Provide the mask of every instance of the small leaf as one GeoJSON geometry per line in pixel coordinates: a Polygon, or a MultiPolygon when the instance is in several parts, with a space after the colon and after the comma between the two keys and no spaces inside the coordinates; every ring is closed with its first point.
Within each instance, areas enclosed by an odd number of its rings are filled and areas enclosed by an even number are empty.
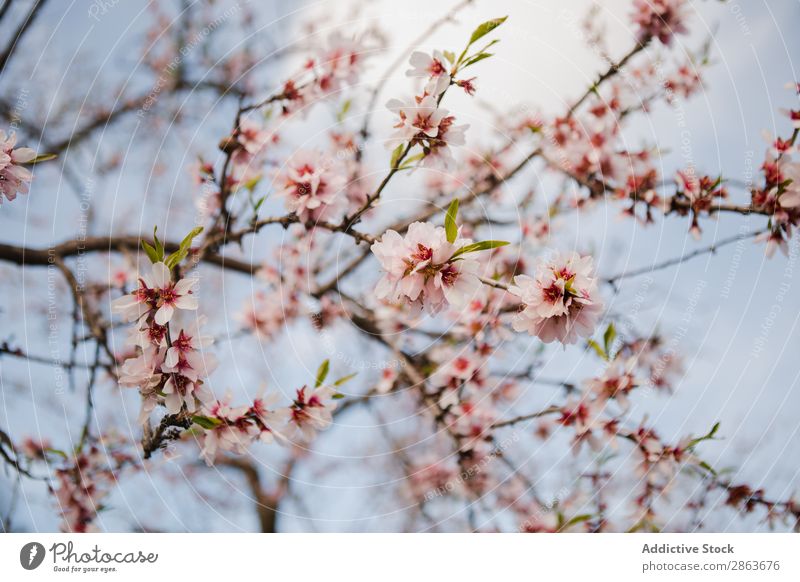
{"type": "Polygon", "coordinates": [[[612,345],[616,337],[616,331],[613,323],[610,323],[607,328],[605,332],[603,337],[604,341],[605,352],[610,356],[611,350],[612,345]]]}
{"type": "Polygon", "coordinates": [[[145,252],[152,263],[156,263],[160,261],[160,257],[158,255],[157,251],[150,244],[143,240],[142,242],[142,246],[145,252]]]}
{"type": "Polygon", "coordinates": [[[157,226],[154,226],[153,236],[155,248],[159,261],[163,260],[164,254],[164,248],[162,242],[158,239],[157,234],[157,226]]]}
{"type": "Polygon", "coordinates": [[[198,415],[194,415],[196,416],[192,416],[192,422],[200,426],[205,429],[210,430],[215,428],[221,425],[223,423],[218,419],[210,417],[198,415]]]}
{"type": "Polygon", "coordinates": [[[454,63],[455,59],[455,53],[450,51],[445,50],[443,53],[446,59],[452,64],[454,63]]]}
{"type": "Polygon", "coordinates": [[[257,201],[255,203],[253,207],[255,213],[256,211],[256,214],[266,199],[266,195],[264,195],[257,201]]]}
{"type": "Polygon", "coordinates": [[[458,229],[456,221],[458,212],[459,204],[458,198],[455,198],[450,204],[447,210],[445,220],[445,229],[448,242],[453,243],[457,239],[458,233],[458,229]]]}
{"type": "Polygon", "coordinates": [[[60,456],[66,459],[68,457],[66,453],[63,451],[58,449],[50,448],[45,448],[44,450],[49,453],[52,453],[60,456]]]}
{"type": "Polygon", "coordinates": [[[405,149],[405,144],[399,144],[393,151],[391,156],[390,165],[391,168],[396,168],[399,161],[405,149]]]}
{"type": "Polygon", "coordinates": [[[590,520],[593,516],[590,514],[582,514],[573,517],[563,525],[561,529],[565,529],[573,525],[590,520]]]}
{"type": "Polygon", "coordinates": [[[343,103],[341,108],[337,114],[337,120],[340,124],[343,121],[349,110],[352,104],[352,100],[348,99],[343,103]]]}
{"type": "Polygon", "coordinates": [[[174,252],[166,259],[165,263],[168,267],[173,268],[186,258],[191,247],[193,240],[203,231],[203,227],[196,227],[187,234],[181,242],[178,250],[174,252]]]}
{"type": "Polygon", "coordinates": [[[506,17],[498,18],[487,21],[478,26],[474,31],[471,36],[469,43],[471,45],[506,21],[507,15],[506,17]]]}
{"type": "Polygon", "coordinates": [[[462,68],[466,68],[483,60],[492,56],[494,56],[493,53],[481,53],[467,60],[464,64],[462,68]]]}
{"type": "Polygon", "coordinates": [[[336,393],[331,396],[331,399],[336,400],[342,399],[345,398],[345,395],[341,393],[336,393]]]}
{"type": "Polygon", "coordinates": [[[251,192],[253,192],[262,179],[262,175],[258,174],[252,178],[242,184],[243,187],[251,192]]]}
{"type": "Polygon", "coordinates": [[[599,344],[593,340],[588,340],[588,345],[602,358],[606,360],[608,359],[607,354],[599,344]]]}
{"type": "Polygon", "coordinates": [[[51,153],[46,153],[38,155],[33,159],[28,162],[25,162],[24,165],[34,165],[43,162],[49,161],[57,158],[57,154],[51,153]]]}
{"type": "Polygon", "coordinates": [[[509,241],[489,240],[487,241],[482,241],[466,245],[455,252],[451,258],[452,259],[464,254],[497,248],[508,245],[509,241]]]}
{"type": "Polygon", "coordinates": [[[687,448],[691,449],[701,442],[708,440],[713,440],[715,435],[719,428],[721,422],[716,422],[711,429],[706,435],[693,439],[688,443],[687,448]]]}
{"type": "Polygon", "coordinates": [[[710,465],[704,461],[699,462],[699,466],[711,473],[712,475],[716,476],[717,472],[710,465]]]}
{"type": "Polygon", "coordinates": [[[316,378],[315,387],[321,386],[324,382],[328,374],[330,366],[330,362],[327,358],[320,366],[317,372],[316,378]]]}
{"type": "Polygon", "coordinates": [[[353,373],[353,374],[348,375],[341,378],[335,381],[333,385],[336,387],[340,386],[352,379],[357,375],[357,373],[353,373]]]}
{"type": "Polygon", "coordinates": [[[412,165],[416,162],[424,158],[426,153],[422,152],[406,158],[405,158],[402,164],[398,169],[402,170],[406,169],[412,165]]]}

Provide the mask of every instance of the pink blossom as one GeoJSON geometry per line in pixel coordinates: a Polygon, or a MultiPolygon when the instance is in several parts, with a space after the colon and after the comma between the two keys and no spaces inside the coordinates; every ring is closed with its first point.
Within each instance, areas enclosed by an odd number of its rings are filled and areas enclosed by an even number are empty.
{"type": "Polygon", "coordinates": [[[248,153],[254,156],[262,152],[265,146],[269,143],[274,140],[274,134],[270,131],[264,128],[263,125],[249,117],[241,119],[237,132],[237,137],[239,142],[248,153]]]}
{"type": "Polygon", "coordinates": [[[344,83],[351,85],[357,83],[366,49],[360,42],[354,39],[347,38],[337,32],[329,37],[327,46],[318,61],[320,72],[316,82],[316,89],[324,96],[339,91],[344,83]]]}
{"type": "Polygon", "coordinates": [[[782,176],[783,180],[792,180],[785,187],[783,192],[778,199],[782,208],[795,208],[800,206],[800,162],[790,162],[789,156],[785,156],[781,159],[786,161],[782,165],[782,176]]]}
{"type": "Polygon", "coordinates": [[[204,384],[202,380],[213,372],[217,365],[216,357],[212,354],[193,350],[182,352],[173,362],[171,366],[165,361],[160,370],[167,375],[167,380],[164,385],[163,392],[165,394],[164,403],[168,411],[172,414],[179,413],[184,404],[189,412],[197,411],[201,404],[211,401],[213,397],[204,384]]]}
{"type": "Polygon", "coordinates": [[[212,465],[219,451],[225,451],[237,454],[245,454],[250,446],[257,441],[272,443],[275,435],[280,435],[277,431],[282,429],[289,417],[288,409],[271,410],[277,399],[277,394],[272,394],[265,398],[262,391],[256,398],[251,406],[232,407],[230,403],[231,395],[227,394],[225,398],[208,404],[201,412],[217,426],[204,430],[200,455],[208,465],[212,465]]]}
{"type": "Polygon", "coordinates": [[[634,374],[637,361],[635,357],[625,359],[617,358],[610,363],[602,375],[590,379],[587,383],[587,389],[601,401],[615,399],[623,408],[627,408],[629,404],[627,398],[628,394],[640,384],[634,374]]]}
{"type": "Polygon", "coordinates": [[[376,297],[396,302],[406,299],[435,312],[446,304],[463,305],[481,286],[477,273],[479,265],[477,261],[460,257],[456,260],[451,260],[457,250],[472,241],[468,239],[458,239],[451,243],[447,241],[445,228],[417,222],[410,225],[405,237],[392,230],[386,231],[380,241],[372,245],[372,251],[378,259],[385,273],[376,288],[376,297]]]}
{"type": "Polygon", "coordinates": [[[346,179],[336,168],[332,160],[317,152],[299,152],[289,161],[285,170],[277,179],[279,194],[285,198],[285,203],[288,210],[297,214],[301,221],[305,223],[326,220],[336,219],[342,208],[346,179]]]}
{"type": "Polygon", "coordinates": [[[639,28],[639,39],[643,40],[651,37],[659,39],[662,43],[669,45],[674,35],[688,33],[685,23],[688,18],[688,4],[686,0],[634,0],[634,12],[631,19],[639,28]]]}
{"type": "Polygon", "coordinates": [[[162,262],[153,263],[151,274],[140,277],[138,288],[132,293],[114,300],[111,305],[113,311],[119,313],[128,321],[133,321],[145,316],[154,315],[155,322],[159,325],[165,325],[172,317],[176,309],[189,310],[196,310],[198,306],[197,300],[193,295],[192,289],[198,281],[196,278],[185,278],[174,283],[171,279],[171,270],[162,262]]]}
{"type": "Polygon", "coordinates": [[[593,333],[602,310],[602,303],[599,299],[596,280],[593,276],[593,259],[574,252],[569,254],[555,256],[552,260],[539,262],[534,279],[524,275],[518,275],[509,289],[510,293],[520,298],[524,308],[514,317],[513,326],[517,332],[527,332],[538,337],[546,344],[556,340],[566,344],[576,343],[580,337],[588,337],[593,333]]]}
{"type": "Polygon", "coordinates": [[[21,165],[30,162],[36,158],[36,152],[29,148],[15,148],[16,142],[16,133],[7,134],[4,130],[0,130],[0,205],[3,200],[3,195],[10,201],[14,200],[18,193],[27,194],[28,186],[32,179],[31,171],[21,165]]]}
{"type": "Polygon", "coordinates": [[[441,51],[435,50],[432,55],[419,51],[414,51],[411,55],[409,61],[412,68],[406,71],[406,76],[411,77],[429,79],[425,87],[425,92],[430,95],[437,97],[447,89],[451,80],[447,65],[447,60],[441,51]]]}
{"type": "Polygon", "coordinates": [[[332,387],[322,386],[311,388],[305,386],[297,390],[296,397],[290,409],[290,427],[294,428],[297,436],[305,440],[313,439],[317,431],[326,429],[332,423],[332,413],[338,405],[331,398],[337,393],[332,387]]]}
{"type": "Polygon", "coordinates": [[[399,121],[394,126],[396,130],[387,143],[388,146],[393,148],[402,143],[424,140],[439,137],[439,127],[443,120],[448,117],[448,110],[439,108],[435,98],[430,96],[420,97],[408,102],[404,102],[397,99],[391,99],[386,105],[388,109],[398,115],[399,121]]]}

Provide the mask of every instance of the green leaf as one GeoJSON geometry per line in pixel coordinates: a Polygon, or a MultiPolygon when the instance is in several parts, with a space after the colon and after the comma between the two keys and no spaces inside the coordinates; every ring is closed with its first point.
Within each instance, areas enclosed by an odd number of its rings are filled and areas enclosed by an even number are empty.
{"type": "Polygon", "coordinates": [[[456,197],[450,204],[447,210],[445,220],[445,228],[448,242],[454,243],[458,235],[458,228],[456,222],[459,206],[459,201],[456,197]]]}
{"type": "Polygon", "coordinates": [[[452,64],[454,63],[455,59],[455,53],[450,51],[445,50],[443,53],[446,59],[452,64]]]}
{"type": "Polygon", "coordinates": [[[154,247],[142,239],[142,246],[145,252],[152,263],[156,263],[160,261],[160,258],[155,248],[154,247]]]}
{"type": "Polygon", "coordinates": [[[345,398],[345,395],[341,393],[336,393],[331,396],[331,397],[333,400],[337,400],[345,398]]]}
{"type": "Polygon", "coordinates": [[[58,449],[50,448],[45,448],[44,450],[49,453],[55,454],[60,456],[65,459],[69,456],[63,451],[58,449]]]}
{"type": "Polygon", "coordinates": [[[573,517],[563,525],[561,529],[565,529],[573,525],[590,520],[593,516],[590,514],[582,514],[573,517]]]}
{"type": "Polygon", "coordinates": [[[320,366],[318,369],[316,377],[315,387],[321,386],[324,382],[328,374],[330,366],[330,362],[327,358],[320,366]]]}
{"type": "Polygon", "coordinates": [[[348,99],[343,103],[341,108],[337,114],[337,120],[340,124],[344,120],[352,104],[352,100],[348,99]]]}
{"type": "Polygon", "coordinates": [[[22,165],[34,165],[43,162],[49,161],[57,158],[57,154],[51,153],[47,153],[38,155],[33,159],[27,162],[22,165]]]}
{"type": "Polygon", "coordinates": [[[462,68],[466,68],[483,60],[492,56],[494,56],[493,53],[481,53],[467,60],[464,64],[462,68]]]}
{"type": "Polygon", "coordinates": [[[399,161],[402,155],[405,150],[405,144],[399,144],[393,151],[391,156],[390,165],[391,168],[396,168],[399,161]]]}
{"type": "Polygon", "coordinates": [[[164,248],[162,242],[158,239],[157,234],[157,226],[154,226],[153,236],[154,242],[154,247],[159,261],[163,260],[164,255],[165,253],[164,248]]]}
{"type": "Polygon", "coordinates": [[[262,179],[262,175],[258,174],[249,180],[243,183],[242,186],[249,191],[253,192],[262,179]]]}
{"type": "Polygon", "coordinates": [[[601,346],[592,339],[588,340],[588,344],[599,356],[605,360],[608,360],[608,356],[601,346]]]}
{"type": "Polygon", "coordinates": [[[696,438],[691,440],[687,446],[687,448],[691,449],[701,442],[708,440],[713,440],[715,435],[720,427],[720,422],[716,422],[713,426],[709,432],[705,435],[696,438]]]}
{"type": "Polygon", "coordinates": [[[340,386],[352,379],[357,375],[357,373],[353,373],[343,377],[335,381],[333,385],[336,387],[340,386]]]}
{"type": "Polygon", "coordinates": [[[165,263],[169,268],[173,268],[186,258],[191,247],[193,240],[203,231],[203,227],[196,227],[187,234],[181,242],[178,250],[173,253],[166,259],[165,263]]]}
{"type": "Polygon", "coordinates": [[[266,199],[266,195],[265,195],[261,197],[260,197],[258,201],[256,201],[253,207],[254,211],[256,214],[266,199]]]}
{"type": "Polygon", "coordinates": [[[451,260],[459,256],[464,254],[497,248],[508,245],[509,241],[489,240],[473,243],[462,247],[455,252],[451,258],[451,260]]]}
{"type": "Polygon", "coordinates": [[[610,323],[607,328],[604,334],[603,338],[604,342],[605,352],[610,357],[611,352],[611,348],[616,337],[617,336],[615,328],[613,323],[610,323]]]}
{"type": "Polygon", "coordinates": [[[192,422],[200,426],[205,429],[210,430],[215,428],[221,425],[223,423],[218,419],[210,417],[198,415],[194,415],[196,416],[192,416],[192,422]]]}
{"type": "Polygon", "coordinates": [[[703,461],[699,462],[699,466],[706,470],[710,473],[716,477],[717,473],[707,462],[703,461]]]}
{"type": "Polygon", "coordinates": [[[506,21],[507,17],[497,18],[484,22],[475,29],[470,38],[469,45],[471,45],[506,21]]]}
{"type": "Polygon", "coordinates": [[[416,162],[424,158],[426,153],[422,152],[406,158],[405,158],[402,164],[398,169],[403,170],[408,168],[416,162]]]}

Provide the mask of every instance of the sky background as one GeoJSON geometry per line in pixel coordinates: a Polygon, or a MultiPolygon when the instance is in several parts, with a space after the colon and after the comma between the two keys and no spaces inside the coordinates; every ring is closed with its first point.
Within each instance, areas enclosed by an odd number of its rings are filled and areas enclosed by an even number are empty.
{"type": "MultiPolygon", "coordinates": [[[[798,330],[800,307],[797,254],[764,259],[763,246],[746,241],[643,278],[632,279],[616,294],[604,288],[609,310],[641,332],[657,329],[686,357],[687,372],[672,396],[644,394],[634,399],[633,418],[647,414],[667,441],[705,432],[718,420],[722,439],[704,446],[704,458],[715,467],[736,467],[735,479],[766,487],[772,497],[785,498],[797,489],[800,468],[798,330]]],[[[761,131],[788,133],[788,122],[777,109],[797,106],[785,84],[800,77],[793,63],[800,52],[796,26],[800,16],[800,3],[793,0],[743,2],[693,2],[699,16],[678,46],[695,51],[714,31],[705,91],[679,108],[660,106],[625,134],[631,144],[654,143],[661,149],[664,176],[691,161],[702,171],[744,181],[758,179],[766,145],[761,131]]],[[[494,59],[479,72],[479,100],[457,95],[446,105],[471,126],[467,147],[477,147],[493,122],[483,103],[502,113],[527,102],[553,113],[580,94],[604,65],[575,35],[574,20],[583,16],[588,2],[479,0],[422,46],[426,49],[459,47],[475,23],[508,13],[494,59]]],[[[228,130],[234,105],[209,98],[197,118],[165,131],[155,157],[134,148],[151,128],[129,124],[72,155],[76,175],[97,211],[91,226],[94,233],[146,233],[154,222],[168,232],[180,232],[187,222],[187,206],[178,204],[190,189],[187,168],[198,151],[213,152],[214,139],[228,130]],[[119,172],[89,180],[108,150],[129,152],[119,172]]],[[[136,88],[139,54],[147,19],[136,2],[121,2],[96,21],[87,16],[87,3],[73,2],[45,9],[39,31],[25,40],[26,58],[14,64],[13,87],[2,89],[5,99],[21,102],[22,115],[47,120],[67,91],[80,82],[79,96],[107,92],[113,100],[113,86],[126,81],[136,88]]],[[[318,454],[338,459],[341,469],[297,476],[308,507],[292,506],[282,522],[284,529],[392,529],[402,522],[402,502],[395,503],[395,513],[379,514],[386,506],[373,500],[389,489],[357,469],[367,456],[378,465],[387,460],[385,447],[361,448],[374,419],[353,413],[314,446],[318,454]],[[313,522],[299,517],[308,511],[316,517],[313,522]],[[353,459],[341,458],[350,445],[353,459]]],[[[222,472],[201,483],[173,463],[157,483],[140,474],[122,485],[102,519],[104,529],[123,529],[155,522],[170,529],[250,530],[256,526],[240,482],[222,472]],[[180,496],[209,494],[210,516],[180,496]],[[164,503],[138,503],[147,491],[156,491],[164,503]],[[219,497],[224,487],[234,487],[235,495],[219,497]]],[[[687,220],[671,217],[646,228],[618,218],[620,207],[612,203],[566,221],[559,246],[594,251],[601,276],[679,256],[729,236],[762,228],[762,219],[731,216],[703,223],[704,235],[698,243],[687,236],[687,220]]],[[[80,197],[57,171],[44,168],[28,196],[0,207],[0,241],[40,247],[75,236],[81,218],[80,197]]],[[[74,393],[53,390],[54,373],[47,368],[1,359],[3,423],[13,435],[40,433],[61,441],[74,409],[74,393]]],[[[211,381],[216,393],[268,378],[269,385],[290,386],[307,381],[321,360],[310,325],[257,349],[234,341],[220,346],[221,369],[236,371],[211,381]]],[[[66,291],[47,273],[0,265],[3,297],[0,325],[32,352],[48,350],[45,314],[49,295],[61,299],[66,291]]],[[[299,25],[309,17],[325,31],[348,20],[348,1],[296,3],[264,2],[256,6],[258,46],[277,47],[305,40],[299,25]]],[[[362,82],[369,86],[412,38],[454,2],[371,1],[366,15],[391,32],[386,55],[374,57],[362,82]]],[[[53,530],[59,521],[39,487],[25,487],[26,508],[16,519],[18,529],[53,530]]],[[[611,54],[622,55],[631,44],[626,1],[602,2],[611,54]]],[[[595,360],[567,351],[550,350],[543,375],[577,380],[598,366],[595,360]]],[[[238,276],[204,279],[205,291],[235,311],[252,291],[251,282],[238,276]]],[[[330,110],[308,119],[302,132],[285,136],[299,147],[315,142],[330,120],[330,110]]],[[[522,187],[535,187],[546,200],[559,184],[532,170],[521,178],[522,187]]],[[[394,96],[410,96],[413,86],[401,71],[388,82],[379,104],[394,96]]],[[[347,334],[336,352],[359,362],[366,346],[347,334]]],[[[407,203],[408,182],[387,189],[387,205],[407,203]]],[[[548,461],[522,450],[517,456],[534,470],[548,461]]],[[[11,480],[0,474],[0,511],[7,505],[11,480]]],[[[382,109],[375,114],[374,127],[389,129],[391,116],[382,109]]],[[[119,394],[119,404],[135,418],[135,397],[119,394]]],[[[380,174],[385,150],[366,152],[380,174]]],[[[754,522],[725,521],[719,528],[760,527],[754,522]]],[[[235,47],[241,39],[223,28],[221,41],[235,47]]],[[[261,258],[264,249],[245,246],[244,257],[261,258]]],[[[222,321],[214,331],[235,330],[236,321],[222,321]]],[[[280,76],[286,70],[273,66],[263,74],[280,76]]],[[[275,231],[269,244],[279,244],[284,233],[275,231]]],[[[69,330],[63,325],[59,341],[67,340],[69,330]]],[[[544,471],[543,482],[559,478],[544,471]]]]}

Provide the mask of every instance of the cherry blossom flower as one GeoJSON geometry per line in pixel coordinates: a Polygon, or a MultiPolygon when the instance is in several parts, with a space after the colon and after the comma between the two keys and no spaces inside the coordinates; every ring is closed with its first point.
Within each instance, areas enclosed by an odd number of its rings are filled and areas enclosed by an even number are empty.
{"type": "Polygon", "coordinates": [[[152,265],[152,273],[139,278],[139,286],[134,292],[119,298],[111,303],[112,311],[119,313],[128,321],[133,321],[152,314],[156,323],[164,326],[172,317],[176,309],[187,310],[196,310],[198,306],[197,300],[192,291],[198,280],[194,278],[185,278],[173,283],[171,279],[171,270],[162,262],[157,262],[152,265]]]}
{"type": "Polygon", "coordinates": [[[274,133],[266,129],[260,123],[249,117],[240,120],[236,135],[239,142],[248,153],[254,156],[262,152],[266,145],[274,141],[276,137],[274,133]]]}
{"type": "Polygon", "coordinates": [[[800,162],[790,162],[788,156],[785,156],[786,161],[782,167],[782,181],[791,180],[791,182],[785,185],[784,190],[778,200],[782,208],[795,208],[800,206],[800,162]]]}
{"type": "Polygon", "coordinates": [[[602,310],[603,305],[598,296],[597,282],[593,275],[593,259],[574,252],[564,255],[556,255],[552,260],[540,262],[534,278],[524,275],[517,276],[508,291],[521,299],[524,308],[514,317],[513,326],[517,332],[527,332],[538,337],[546,344],[557,340],[565,344],[576,343],[580,337],[588,337],[593,333],[602,310]]]}
{"type": "Polygon", "coordinates": [[[410,225],[405,237],[392,230],[387,231],[371,248],[385,272],[376,289],[376,297],[396,302],[404,299],[422,306],[435,313],[446,304],[461,306],[477,291],[481,284],[477,276],[479,265],[477,261],[461,257],[456,260],[451,259],[458,249],[470,243],[470,239],[457,239],[452,243],[448,242],[445,229],[426,223],[417,222],[410,225]]]}
{"type": "Polygon", "coordinates": [[[425,148],[425,156],[421,164],[426,167],[431,167],[442,166],[446,168],[452,167],[455,161],[450,146],[463,146],[466,142],[466,131],[470,126],[466,124],[460,125],[453,125],[455,118],[452,116],[447,116],[440,121],[438,135],[434,138],[429,139],[425,148]]]}
{"type": "Polygon", "coordinates": [[[135,464],[135,459],[125,448],[125,441],[117,434],[109,434],[93,440],[66,460],[65,465],[55,471],[55,486],[53,492],[63,520],[61,528],[63,532],[81,533],[97,531],[94,521],[103,507],[102,501],[108,494],[112,486],[116,484],[119,472],[124,468],[135,464]]]}
{"type": "Polygon", "coordinates": [[[161,371],[168,376],[162,391],[165,395],[164,402],[168,412],[172,414],[178,413],[185,404],[188,411],[192,412],[198,410],[201,404],[212,400],[213,396],[205,386],[202,378],[209,376],[217,366],[215,355],[189,349],[174,357],[171,364],[166,361],[161,365],[161,371]]]}
{"type": "Polygon", "coordinates": [[[486,371],[483,365],[483,359],[480,354],[465,350],[456,352],[450,348],[445,348],[434,354],[434,359],[440,363],[435,372],[430,376],[429,380],[432,386],[448,388],[454,390],[466,386],[474,388],[480,388],[484,386],[486,381],[486,371]]]}
{"type": "Polygon", "coordinates": [[[279,397],[275,393],[265,398],[262,391],[254,400],[251,406],[232,407],[230,403],[231,395],[227,394],[225,398],[208,404],[201,412],[212,426],[204,430],[200,455],[208,465],[213,465],[219,451],[225,451],[237,454],[245,454],[254,442],[259,441],[270,444],[289,418],[289,412],[286,408],[274,410],[271,409],[279,397]]]}
{"type": "Polygon", "coordinates": [[[439,108],[435,98],[430,96],[425,96],[420,98],[415,98],[410,102],[406,102],[396,99],[391,99],[386,105],[388,109],[399,116],[399,120],[395,126],[396,131],[387,142],[387,146],[393,148],[402,143],[415,142],[438,137],[440,124],[448,117],[448,110],[439,108]]]}
{"type": "Polygon", "coordinates": [[[414,51],[409,58],[409,62],[412,68],[406,71],[406,76],[417,78],[425,78],[429,80],[425,87],[425,93],[437,97],[447,89],[451,80],[447,65],[447,61],[444,55],[441,51],[435,50],[432,55],[419,51],[414,51]]]}
{"type": "Polygon", "coordinates": [[[633,4],[635,11],[632,16],[632,20],[639,28],[639,39],[643,40],[651,37],[659,39],[664,45],[669,45],[674,35],[688,33],[685,22],[688,18],[688,2],[684,0],[634,0],[633,4]]]}
{"type": "Polygon", "coordinates": [[[332,160],[318,152],[299,152],[289,161],[285,170],[277,179],[279,194],[285,198],[285,203],[288,210],[297,214],[303,223],[312,223],[316,221],[335,219],[342,208],[346,178],[338,172],[332,160]]]}
{"type": "Polygon", "coordinates": [[[625,409],[629,406],[627,395],[640,384],[633,373],[637,363],[635,356],[627,359],[617,358],[610,363],[603,374],[587,381],[587,389],[602,401],[614,399],[625,409]]]}
{"type": "Polygon", "coordinates": [[[339,91],[344,83],[351,85],[357,83],[366,49],[359,41],[345,37],[336,31],[329,37],[327,46],[318,61],[321,71],[316,81],[316,89],[324,96],[339,91]]]}
{"type": "Polygon", "coordinates": [[[125,386],[138,387],[144,389],[151,388],[161,383],[161,376],[160,369],[163,363],[163,353],[153,346],[148,346],[143,348],[141,354],[136,357],[126,359],[120,367],[119,381],[120,385],[125,386]]]}
{"type": "Polygon", "coordinates": [[[297,436],[305,440],[311,440],[315,435],[317,431],[326,429],[332,423],[332,412],[337,408],[337,403],[331,399],[336,394],[336,390],[328,386],[322,386],[311,388],[305,386],[297,390],[296,397],[290,409],[289,426],[294,428],[297,436]]]}
{"type": "Polygon", "coordinates": [[[30,162],[36,158],[36,152],[30,148],[15,148],[16,142],[16,133],[7,134],[4,130],[0,130],[0,205],[4,196],[10,201],[14,200],[18,193],[26,194],[32,178],[31,171],[21,165],[30,162]]]}
{"type": "Polygon", "coordinates": [[[790,119],[793,128],[800,131],[800,109],[792,110],[785,109],[781,109],[781,112],[790,119]]]}

